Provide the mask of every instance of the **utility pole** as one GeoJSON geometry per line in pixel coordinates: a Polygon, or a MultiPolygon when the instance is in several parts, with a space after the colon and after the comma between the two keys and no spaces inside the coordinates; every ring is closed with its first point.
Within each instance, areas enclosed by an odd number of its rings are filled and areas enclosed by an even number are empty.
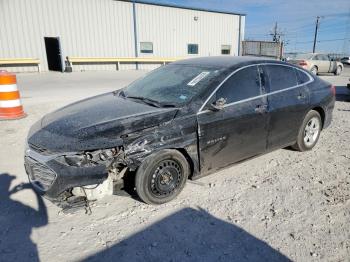
{"type": "Polygon", "coordinates": [[[278,43],[281,41],[281,37],[283,36],[283,33],[278,30],[278,25],[276,21],[275,24],[271,33],[270,34],[272,37],[272,41],[278,43]]]}
{"type": "Polygon", "coordinates": [[[273,38],[273,42],[279,42],[280,38],[280,35],[279,35],[277,30],[278,28],[277,22],[275,22],[275,27],[274,25],[273,32],[270,34],[273,38]]]}
{"type": "MultiPolygon", "coordinates": [[[[138,54],[138,37],[137,32],[136,9],[136,4],[135,0],[133,0],[132,5],[133,3],[133,21],[134,37],[134,41],[135,55],[136,59],[139,55],[138,54]]],[[[139,68],[139,65],[137,61],[135,64],[136,66],[136,70],[140,69],[139,68]]]]}
{"type": "Polygon", "coordinates": [[[281,38],[284,34],[280,31],[278,29],[278,25],[276,21],[273,30],[270,34],[272,37],[272,41],[276,43],[278,43],[279,48],[278,55],[281,59],[283,55],[283,48],[284,44],[282,40],[281,42],[281,38]]]}
{"type": "Polygon", "coordinates": [[[317,16],[316,23],[315,32],[313,46],[313,53],[315,53],[317,38],[317,36],[319,25],[320,16],[317,16]]]}

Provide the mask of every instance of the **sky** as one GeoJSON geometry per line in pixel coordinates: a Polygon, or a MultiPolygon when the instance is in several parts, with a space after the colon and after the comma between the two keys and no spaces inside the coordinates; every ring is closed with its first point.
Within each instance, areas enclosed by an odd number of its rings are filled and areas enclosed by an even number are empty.
{"type": "Polygon", "coordinates": [[[286,42],[285,49],[286,52],[311,52],[312,50],[316,21],[316,17],[321,16],[316,47],[316,52],[335,53],[346,53],[350,54],[350,0],[145,0],[151,2],[212,9],[224,11],[237,12],[246,14],[245,37],[246,40],[272,40],[270,34],[276,21],[278,25],[278,30],[284,35],[282,39],[286,42]]]}

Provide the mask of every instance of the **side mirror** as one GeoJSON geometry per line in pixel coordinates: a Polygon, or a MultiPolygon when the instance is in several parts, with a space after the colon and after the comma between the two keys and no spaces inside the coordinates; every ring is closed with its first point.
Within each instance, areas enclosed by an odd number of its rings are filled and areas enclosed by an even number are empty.
{"type": "Polygon", "coordinates": [[[211,104],[210,105],[209,109],[213,111],[218,111],[223,109],[225,104],[226,104],[226,99],[222,98],[220,98],[211,104]]]}

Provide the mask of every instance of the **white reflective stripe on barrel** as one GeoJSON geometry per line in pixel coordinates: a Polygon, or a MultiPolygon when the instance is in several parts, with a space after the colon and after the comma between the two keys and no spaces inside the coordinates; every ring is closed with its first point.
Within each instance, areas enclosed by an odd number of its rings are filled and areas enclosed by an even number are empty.
{"type": "Polygon", "coordinates": [[[21,106],[21,103],[20,99],[15,99],[17,100],[3,100],[1,101],[0,99],[0,109],[1,107],[4,108],[8,108],[21,106]]]}
{"type": "Polygon", "coordinates": [[[5,85],[0,85],[0,92],[6,92],[17,91],[18,89],[16,84],[7,84],[5,85]]]}

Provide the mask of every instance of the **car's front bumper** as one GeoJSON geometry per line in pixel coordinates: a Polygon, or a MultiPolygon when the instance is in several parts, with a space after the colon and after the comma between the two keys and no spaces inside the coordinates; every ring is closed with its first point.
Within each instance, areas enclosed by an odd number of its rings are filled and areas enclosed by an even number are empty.
{"type": "Polygon", "coordinates": [[[76,187],[101,183],[103,181],[108,177],[108,173],[105,165],[99,165],[83,167],[70,166],[57,160],[63,154],[45,155],[39,153],[28,147],[27,147],[25,151],[24,163],[26,172],[28,174],[29,180],[35,189],[46,198],[51,199],[56,199],[65,191],[71,188],[76,187]]]}

